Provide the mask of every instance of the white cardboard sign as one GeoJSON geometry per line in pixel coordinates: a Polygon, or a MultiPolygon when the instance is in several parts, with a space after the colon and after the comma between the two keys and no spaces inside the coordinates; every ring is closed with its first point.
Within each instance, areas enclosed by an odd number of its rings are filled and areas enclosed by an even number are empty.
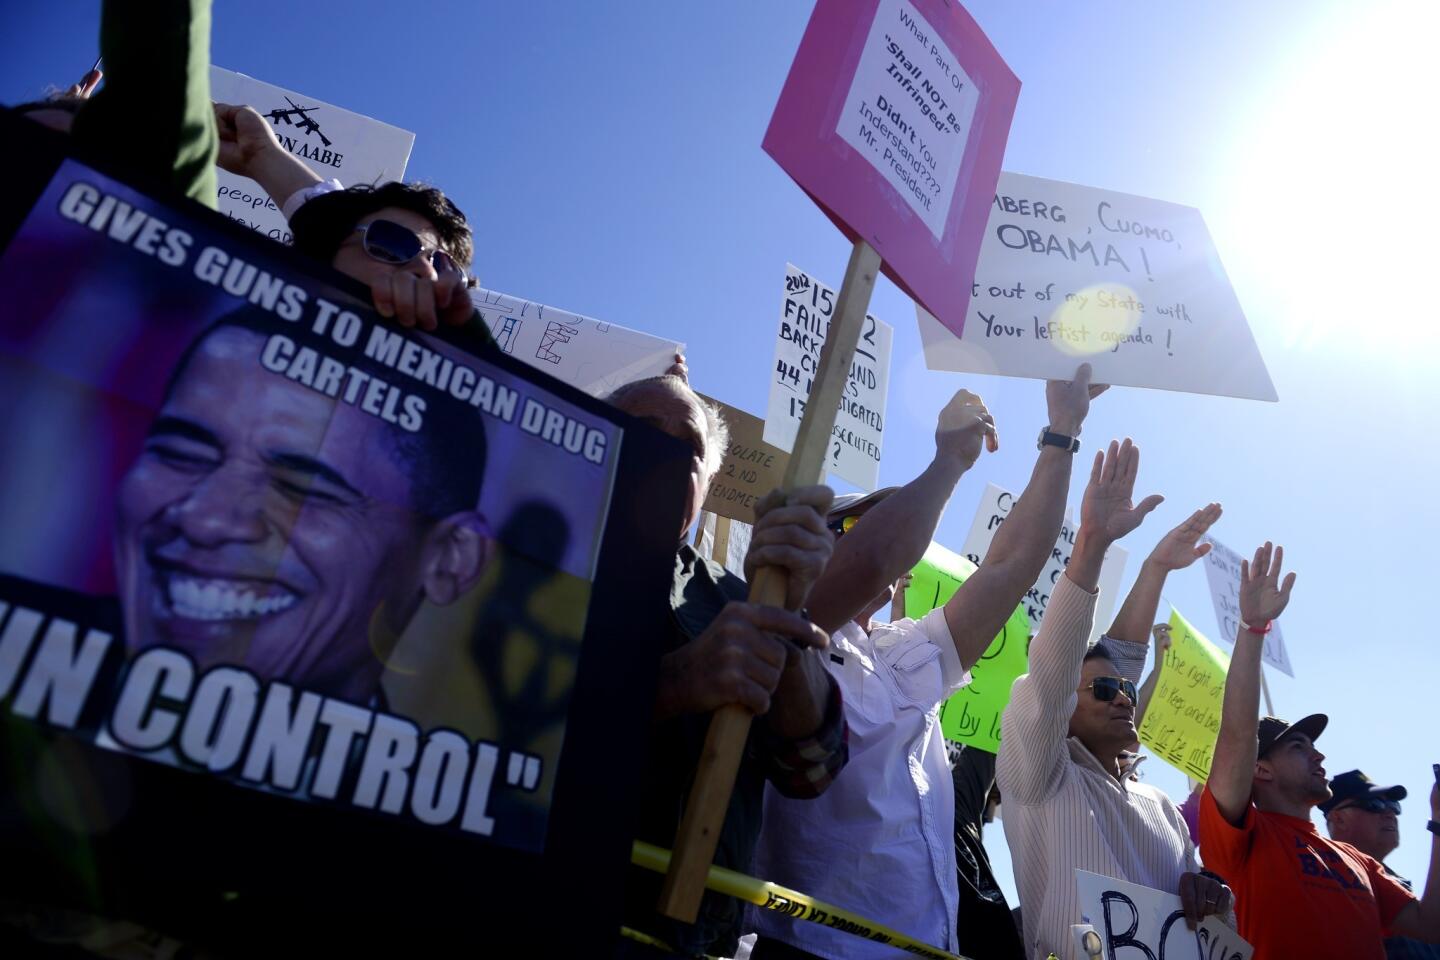
{"type": "Polygon", "coordinates": [[[963,337],[957,338],[921,308],[917,308],[927,365],[930,369],[1049,379],[1070,377],[1081,360],[1093,364],[1095,382],[1273,401],[1278,395],[1198,209],[1092,187],[1004,172],[999,180],[977,266],[963,337]]]}
{"type": "MultiPolygon", "coordinates": [[[[1241,556],[1207,535],[1204,540],[1212,544],[1212,549],[1203,559],[1207,580],[1211,591],[1221,638],[1228,644],[1233,646],[1241,621],[1238,594],[1241,581],[1241,556]]],[[[1279,622],[1272,622],[1271,631],[1263,638],[1262,661],[1291,677],[1295,676],[1284,642],[1279,622]]]]}
{"type": "Polygon", "coordinates": [[[595,397],[603,397],[628,381],[661,375],[673,364],[675,355],[684,351],[684,343],[672,339],[659,337],[483,288],[472,291],[473,302],[501,350],[595,397]]]}
{"type": "Polygon", "coordinates": [[[980,93],[979,89],[952,52],[942,44],[907,48],[889,35],[893,31],[903,40],[940,36],[920,12],[904,0],[880,0],[835,131],[889,183],[939,243],[951,206],[980,93]],[[889,135],[892,125],[896,131],[883,148],[877,144],[877,128],[889,135]],[[911,57],[918,57],[935,76],[934,86],[911,57]],[[856,124],[855,117],[872,117],[866,124],[856,124]],[[902,25],[913,31],[908,37],[899,31],[902,25]]]}
{"type": "Polygon", "coordinates": [[[1106,960],[1128,960],[1147,957],[1192,960],[1250,960],[1254,948],[1214,915],[1206,916],[1193,931],[1187,926],[1178,895],[1076,869],[1075,873],[1082,921],[1092,928],[1098,940],[1098,954],[1087,951],[1083,943],[1084,930],[1076,931],[1078,957],[1100,957],[1106,960]]]}
{"type": "MultiPolygon", "coordinates": [[[[792,451],[837,301],[836,292],[793,265],[787,264],[785,291],[773,363],[763,440],[787,452],[792,451]]],[[[867,314],[832,432],[826,470],[868,491],[877,488],[894,329],[867,314]]]]}
{"type": "MultiPolygon", "coordinates": [[[[1073,550],[1077,527],[1067,506],[1060,535],[1040,576],[1021,601],[1031,622],[1032,632],[1038,630],[1052,591],[1067,567],[1073,550]]],[[[981,564],[999,527],[1006,518],[1018,497],[990,482],[986,488],[961,551],[972,563],[981,564]]],[[[1123,548],[1112,545],[1102,564],[1092,640],[1109,627],[1128,554],[1123,548]]]]}
{"type": "MultiPolygon", "coordinates": [[[[233,71],[211,66],[211,97],[218,102],[252,106],[272,124],[282,145],[323,179],[335,178],[345,185],[402,179],[414,141],[413,133],[233,71]]],[[[219,211],[242,224],[281,242],[289,242],[292,236],[278,205],[288,198],[272,198],[254,181],[217,169],[219,211]]]]}

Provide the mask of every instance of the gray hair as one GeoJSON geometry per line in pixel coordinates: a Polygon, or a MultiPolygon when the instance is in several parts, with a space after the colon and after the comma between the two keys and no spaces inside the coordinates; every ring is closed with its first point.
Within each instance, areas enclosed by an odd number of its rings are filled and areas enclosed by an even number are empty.
{"type": "Polygon", "coordinates": [[[719,406],[697,394],[684,378],[671,374],[645,378],[622,385],[604,398],[610,404],[618,406],[627,395],[647,387],[657,386],[669,389],[697,407],[702,413],[706,426],[705,453],[706,485],[718,472],[729,445],[728,427],[721,414],[719,406]]]}

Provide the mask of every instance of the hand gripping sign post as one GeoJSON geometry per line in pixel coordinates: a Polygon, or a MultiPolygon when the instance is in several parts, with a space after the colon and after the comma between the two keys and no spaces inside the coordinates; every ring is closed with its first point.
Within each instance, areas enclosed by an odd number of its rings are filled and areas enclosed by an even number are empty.
{"type": "MultiPolygon", "coordinates": [[[[784,480],[785,490],[821,480],[838,407],[854,357],[877,271],[882,270],[959,336],[969,298],[969,286],[955,281],[972,273],[1020,84],[970,16],[959,5],[941,0],[818,0],[762,145],[855,244],[784,480]]],[[[730,705],[714,715],[658,906],[663,913],[689,923],[695,918],[752,717],[742,708],[730,705]]],[[[784,605],[784,574],[767,568],[756,575],[749,598],[756,603],[784,605]]]]}

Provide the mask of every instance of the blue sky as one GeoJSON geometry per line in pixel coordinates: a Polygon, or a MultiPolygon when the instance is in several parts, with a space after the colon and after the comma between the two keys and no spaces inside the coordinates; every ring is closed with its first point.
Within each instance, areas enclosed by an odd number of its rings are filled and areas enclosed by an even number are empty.
{"type": "MultiPolygon", "coordinates": [[[[1420,139],[1437,91],[1426,66],[1440,15],[1424,0],[1346,4],[1330,0],[1219,1],[1207,4],[976,0],[966,5],[1023,82],[1005,169],[1187,203],[1202,210],[1280,394],[1278,405],[1118,387],[1097,401],[1083,436],[1088,445],[1131,435],[1144,449],[1139,493],[1162,492],[1168,500],[1131,539],[1127,586],[1154,540],[1196,507],[1217,499],[1226,509],[1214,535],[1243,554],[1268,537],[1282,544],[1300,579],[1283,625],[1298,679],[1268,677],[1278,714],[1329,713],[1332,725],[1319,743],[1332,773],[1360,766],[1378,781],[1410,787],[1393,868],[1422,882],[1427,856],[1429,762],[1437,760],[1434,641],[1420,617],[1440,530],[1432,490],[1440,465],[1429,253],[1440,201],[1415,181],[1434,166],[1420,139]]],[[[409,175],[443,186],[475,222],[478,272],[486,286],[686,342],[697,389],[762,414],[787,260],[838,286],[849,245],[759,146],[811,8],[809,2],[396,4],[255,1],[217,4],[213,62],[415,131],[409,175]]],[[[881,483],[905,483],[929,462],[935,414],[960,385],[982,393],[999,422],[1003,447],[964,478],[936,538],[958,550],[987,479],[1018,491],[1028,474],[1045,411],[1039,382],[926,371],[909,299],[882,279],[870,309],[896,328],[881,483]]],[[[9,4],[0,22],[0,101],[15,102],[79,77],[97,56],[98,3],[9,4]]],[[[1213,639],[1217,629],[1200,565],[1172,576],[1164,595],[1213,639]]],[[[1152,759],[1147,777],[1180,798],[1182,775],[1152,759]]],[[[998,829],[989,845],[1004,875],[1009,861],[998,829]]],[[[1078,507],[1084,472],[1077,471],[1070,502],[1078,507]]]]}

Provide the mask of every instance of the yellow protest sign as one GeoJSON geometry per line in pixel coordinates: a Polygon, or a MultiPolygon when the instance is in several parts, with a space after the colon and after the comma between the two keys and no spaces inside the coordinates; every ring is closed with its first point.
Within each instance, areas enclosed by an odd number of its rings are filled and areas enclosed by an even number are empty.
{"type": "Polygon", "coordinates": [[[1172,643],[1162,663],[1156,688],[1145,713],[1139,732],[1140,740],[1156,755],[1199,781],[1207,781],[1222,713],[1224,686],[1230,658],[1195,629],[1179,612],[1173,610],[1170,622],[1172,643]]]}
{"type": "MultiPolygon", "coordinates": [[[[971,671],[972,682],[952,696],[941,708],[941,730],[948,739],[991,752],[997,752],[1001,736],[1000,719],[1008,700],[1013,681],[1028,668],[1029,622],[1023,606],[1017,606],[1000,633],[971,671]]],[[[912,572],[912,580],[905,593],[905,616],[917,619],[948,601],[960,586],[977,568],[967,559],[933,542],[912,572]]]]}

